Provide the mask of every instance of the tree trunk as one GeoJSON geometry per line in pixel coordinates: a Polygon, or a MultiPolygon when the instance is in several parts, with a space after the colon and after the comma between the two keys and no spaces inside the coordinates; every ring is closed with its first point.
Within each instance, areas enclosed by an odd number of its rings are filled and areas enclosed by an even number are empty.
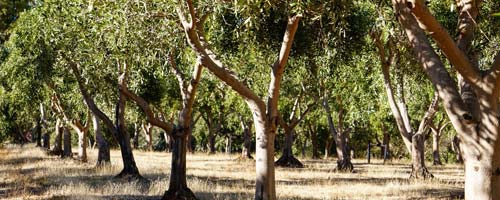
{"type": "Polygon", "coordinates": [[[172,152],[174,146],[172,137],[170,135],[165,132],[163,134],[165,141],[165,151],[168,152],[172,152]]]}
{"type": "Polygon", "coordinates": [[[110,158],[110,151],[108,143],[103,136],[102,133],[100,126],[100,122],[98,118],[94,114],[92,117],[93,122],[93,126],[96,140],[98,150],[98,154],[96,166],[102,166],[107,165],[111,163],[110,158]]]}
{"type": "Polygon", "coordinates": [[[42,127],[41,122],[42,120],[40,119],[37,123],[35,130],[36,134],[36,145],[37,147],[41,147],[42,145],[41,138],[42,140],[42,127]]]}
{"type": "Polygon", "coordinates": [[[463,154],[460,145],[461,142],[457,135],[456,134],[453,138],[452,143],[452,147],[453,151],[455,154],[456,162],[459,163],[464,163],[464,161],[462,155],[463,154]]]}
{"type": "MultiPolygon", "coordinates": [[[[339,131],[336,129],[331,116],[327,93],[325,93],[323,100],[323,107],[325,110],[327,118],[329,129],[330,134],[333,138],[335,142],[336,146],[337,158],[338,158],[337,162],[337,166],[336,170],[343,171],[347,171],[352,172],[353,168],[353,164],[351,162],[350,154],[347,142],[347,136],[350,129],[343,131],[339,131]]],[[[343,118],[344,110],[341,103],[339,103],[338,120],[338,128],[341,129],[343,128],[343,118]]]]}
{"type": "MultiPolygon", "coordinates": [[[[38,126],[37,133],[37,146],[40,147],[46,147],[48,146],[43,146],[42,141],[44,135],[45,137],[45,134],[43,133],[45,126],[45,120],[46,122],[44,108],[42,103],[40,103],[40,118],[38,122],[37,123],[37,128],[38,126]]],[[[45,128],[45,132],[47,132],[46,130],[45,128]]]]}
{"type": "Polygon", "coordinates": [[[350,151],[349,150],[346,138],[348,133],[348,131],[344,131],[337,136],[336,142],[337,158],[338,158],[337,163],[337,167],[336,169],[340,171],[347,171],[352,172],[353,170],[353,165],[351,161],[350,151]]]}
{"type": "Polygon", "coordinates": [[[253,159],[250,152],[252,139],[251,127],[248,122],[248,125],[242,115],[239,115],[240,125],[241,129],[242,127],[243,134],[243,138],[242,151],[240,157],[240,159],[253,159]]]}
{"type": "Polygon", "coordinates": [[[148,123],[143,123],[142,125],[142,129],[145,136],[145,139],[147,143],[147,148],[149,151],[153,151],[152,134],[152,125],[148,123]]]}
{"type": "Polygon", "coordinates": [[[384,162],[388,159],[390,159],[390,136],[388,132],[383,127],[383,137],[382,148],[383,146],[382,156],[384,160],[384,162]]]}
{"type": "Polygon", "coordinates": [[[138,149],[139,147],[139,132],[140,128],[139,128],[137,123],[134,123],[134,132],[133,143],[133,147],[134,149],[138,149]]]}
{"type": "Polygon", "coordinates": [[[442,165],[442,164],[439,151],[439,146],[440,136],[441,138],[440,133],[434,133],[432,134],[433,138],[432,148],[433,152],[433,164],[436,165],[442,165]]]}
{"type": "Polygon", "coordinates": [[[330,152],[332,147],[333,142],[333,138],[329,137],[326,139],[325,148],[324,155],[324,159],[326,159],[330,156],[330,152]]]}
{"type": "Polygon", "coordinates": [[[256,154],[255,152],[256,160],[256,187],[255,198],[256,200],[275,199],[275,185],[274,156],[275,128],[273,132],[269,124],[277,125],[277,122],[269,122],[266,120],[265,113],[260,113],[257,111],[253,111],[254,115],[254,121],[256,133],[256,154]]]}
{"type": "Polygon", "coordinates": [[[311,140],[312,146],[312,159],[319,159],[320,155],[319,157],[318,146],[317,135],[316,131],[313,128],[311,124],[309,126],[309,132],[311,140]]]}
{"type": "Polygon", "coordinates": [[[48,150],[50,149],[50,135],[48,131],[45,131],[42,136],[42,147],[48,150]]]}
{"type": "MultiPolygon", "coordinates": [[[[126,96],[120,92],[116,106],[116,130],[118,134],[117,140],[118,140],[121,152],[123,164],[123,170],[115,177],[119,178],[134,179],[138,179],[140,180],[144,178],[140,174],[135,161],[130,141],[130,136],[126,128],[125,120],[126,96]]],[[[123,74],[119,78],[118,82],[121,87],[127,87],[127,73],[126,64],[123,64],[123,74]]]]}
{"type": "Polygon", "coordinates": [[[171,170],[170,176],[169,189],[163,195],[162,200],[170,200],[185,199],[187,200],[196,199],[194,193],[188,188],[186,178],[186,164],[187,142],[187,136],[190,134],[186,131],[183,133],[179,133],[176,131],[183,131],[181,130],[176,130],[173,135],[174,135],[173,149],[172,153],[171,170]]]}
{"type": "Polygon", "coordinates": [[[63,126],[63,141],[64,139],[63,148],[63,153],[61,157],[63,158],[67,158],[67,157],[71,158],[72,157],[71,140],[71,133],[67,128],[63,126]]]}
{"type": "Polygon", "coordinates": [[[433,176],[427,169],[425,165],[424,148],[424,146],[425,142],[424,137],[421,133],[417,133],[412,136],[412,150],[411,154],[412,158],[412,171],[410,177],[410,178],[414,178],[418,179],[421,178],[425,179],[429,178],[433,178],[433,176]]]}
{"type": "Polygon", "coordinates": [[[243,130],[243,138],[242,153],[240,158],[245,159],[253,159],[253,157],[251,155],[250,148],[251,150],[251,135],[250,126],[246,125],[246,124],[240,117],[240,124],[243,130]]]}
{"type": "Polygon", "coordinates": [[[215,136],[213,132],[211,131],[209,131],[209,134],[207,140],[208,138],[208,153],[211,154],[215,154],[215,136]]]}
{"type": "MultiPolygon", "coordinates": [[[[87,144],[88,130],[85,129],[81,131],[78,131],[78,155],[79,159],[83,162],[87,162],[87,144]]],[[[89,118],[88,120],[90,120],[89,118]]]]}
{"type": "Polygon", "coordinates": [[[492,199],[496,200],[500,199],[499,192],[495,190],[499,188],[498,182],[496,185],[494,180],[498,180],[499,168],[493,170],[492,162],[487,155],[483,155],[488,158],[480,158],[478,159],[475,153],[468,153],[468,149],[464,149],[464,157],[469,159],[465,159],[465,188],[464,186],[465,194],[465,199],[483,200],[492,199]]]}
{"type": "Polygon", "coordinates": [[[55,127],[55,140],[53,150],[52,148],[51,154],[56,155],[62,156],[63,151],[62,146],[62,138],[63,130],[61,126],[61,120],[59,119],[57,119],[55,127]]]}
{"type": "Polygon", "coordinates": [[[232,139],[231,135],[227,135],[229,136],[226,136],[225,152],[227,154],[231,154],[232,152],[232,148],[231,150],[232,144],[232,139]]]}
{"type": "Polygon", "coordinates": [[[188,152],[192,154],[195,153],[194,138],[192,135],[189,135],[187,141],[187,148],[188,152]]]}
{"type": "Polygon", "coordinates": [[[292,148],[294,139],[294,135],[295,131],[292,129],[285,129],[285,142],[284,147],[282,153],[282,155],[275,163],[276,166],[286,167],[299,168],[303,168],[304,166],[299,160],[294,157],[292,148]]]}

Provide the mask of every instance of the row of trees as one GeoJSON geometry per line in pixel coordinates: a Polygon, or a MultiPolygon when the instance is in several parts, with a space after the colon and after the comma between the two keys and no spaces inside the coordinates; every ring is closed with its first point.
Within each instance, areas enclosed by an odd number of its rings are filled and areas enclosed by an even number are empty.
{"type": "Polygon", "coordinates": [[[50,133],[55,131],[53,153],[71,157],[71,129],[78,135],[79,159],[86,162],[86,143],[91,127],[99,151],[98,165],[110,163],[109,148],[114,145],[120,147],[124,169],[117,177],[142,180],[132,152],[141,122],[150,150],[153,142],[152,127],[157,127],[163,140],[172,150],[172,162],[169,189],[165,192],[164,199],[197,199],[186,183],[186,154],[189,149],[199,148],[214,154],[218,137],[227,139],[226,149],[241,148],[243,158],[252,158],[251,149],[255,149],[256,175],[255,199],[275,199],[274,166],[304,167],[294,155],[294,150],[309,151],[314,159],[319,157],[318,147],[325,147],[325,158],[335,148],[338,170],[352,171],[351,151],[360,156],[369,145],[377,143],[383,156],[411,154],[413,178],[433,177],[425,166],[425,140],[432,135],[435,164],[439,164],[439,138],[447,131],[448,118],[458,136],[454,140],[457,154],[463,156],[466,170],[465,187],[467,199],[499,199],[497,179],[499,164],[497,145],[498,125],[498,93],[497,75],[500,64],[498,22],[493,13],[500,6],[491,1],[468,0],[450,1],[395,0],[391,1],[345,0],[323,2],[309,1],[196,1],[82,1],[45,0],[41,1],[0,1],[8,10],[1,13],[2,20],[0,88],[0,138],[24,140],[26,131],[33,127],[41,146],[49,147],[50,133]],[[275,161],[275,148],[282,148],[281,157],[275,161]],[[255,145],[250,144],[255,131],[255,145]],[[457,35],[456,41],[449,35],[457,35]]]}

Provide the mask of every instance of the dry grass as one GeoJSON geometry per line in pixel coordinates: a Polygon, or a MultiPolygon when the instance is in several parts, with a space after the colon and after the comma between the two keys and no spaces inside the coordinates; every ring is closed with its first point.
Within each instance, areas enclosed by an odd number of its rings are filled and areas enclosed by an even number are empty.
{"type": "MultiPolygon", "coordinates": [[[[147,186],[135,183],[119,181],[111,178],[121,170],[121,160],[119,151],[112,151],[112,166],[98,169],[94,168],[96,150],[89,150],[89,163],[80,163],[76,160],[64,159],[45,155],[41,150],[31,145],[22,147],[10,145],[0,148],[0,199],[159,199],[168,186],[168,176],[170,164],[170,154],[158,152],[151,152],[135,151],[135,157],[139,168],[142,174],[152,182],[147,186]]],[[[430,166],[430,171],[437,177],[433,180],[411,181],[407,179],[411,170],[408,164],[399,161],[384,165],[378,160],[372,160],[372,164],[366,164],[364,160],[354,160],[356,173],[336,173],[331,171],[335,164],[335,160],[321,160],[301,159],[307,167],[303,169],[292,169],[278,168],[276,172],[277,192],[278,199],[457,199],[463,195],[463,167],[456,165],[448,165],[437,167],[430,166]]],[[[236,161],[237,155],[206,155],[202,153],[188,155],[188,185],[200,199],[252,199],[254,188],[254,161],[236,161]]]]}

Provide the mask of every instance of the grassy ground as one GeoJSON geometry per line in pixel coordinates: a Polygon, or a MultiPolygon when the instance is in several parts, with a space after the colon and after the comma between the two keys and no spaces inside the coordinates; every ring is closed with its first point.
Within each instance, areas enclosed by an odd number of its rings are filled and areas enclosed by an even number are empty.
{"type": "MultiPolygon", "coordinates": [[[[112,151],[112,166],[98,169],[94,168],[97,150],[89,150],[89,163],[81,163],[75,160],[67,159],[63,160],[59,158],[45,155],[43,151],[31,145],[20,146],[8,145],[0,148],[0,199],[159,199],[168,186],[168,176],[170,165],[170,154],[158,152],[150,152],[136,151],[135,156],[139,169],[143,175],[151,181],[150,185],[144,185],[116,180],[111,178],[121,170],[121,160],[119,151],[112,151]]],[[[455,199],[463,197],[463,168],[457,165],[431,166],[430,171],[437,177],[432,180],[412,181],[407,179],[411,170],[408,164],[397,161],[385,165],[379,160],[372,160],[372,164],[366,164],[365,160],[354,160],[355,173],[340,173],[332,172],[335,163],[334,159],[322,160],[301,159],[307,167],[302,169],[295,169],[277,168],[276,175],[276,187],[278,199],[455,199]]],[[[208,155],[201,153],[192,155],[188,155],[188,185],[200,199],[252,199],[254,188],[254,161],[237,161],[237,155],[208,155]]]]}

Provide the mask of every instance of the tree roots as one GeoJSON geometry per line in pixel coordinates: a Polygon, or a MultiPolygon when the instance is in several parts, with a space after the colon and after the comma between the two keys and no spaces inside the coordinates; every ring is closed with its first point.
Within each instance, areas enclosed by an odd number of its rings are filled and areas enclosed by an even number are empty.
{"type": "Polygon", "coordinates": [[[188,187],[185,187],[178,190],[168,189],[170,190],[166,191],[161,199],[164,200],[197,200],[196,196],[194,194],[188,187]]]}
{"type": "Polygon", "coordinates": [[[300,161],[293,156],[282,156],[275,162],[275,166],[285,167],[294,168],[303,168],[304,166],[300,161]]]}

